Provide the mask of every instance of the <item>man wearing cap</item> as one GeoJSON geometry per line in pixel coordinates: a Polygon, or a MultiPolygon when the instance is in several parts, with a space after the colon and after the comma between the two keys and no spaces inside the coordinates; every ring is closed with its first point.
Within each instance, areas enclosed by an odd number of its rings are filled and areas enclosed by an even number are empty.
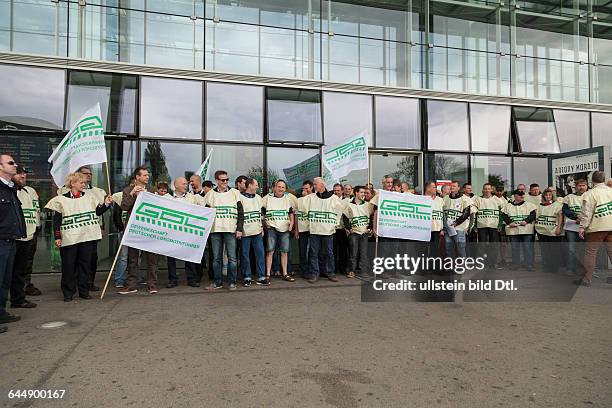
{"type": "Polygon", "coordinates": [[[26,227],[23,213],[12,178],[16,173],[17,165],[11,155],[7,153],[0,153],[0,201],[2,208],[0,212],[0,333],[6,332],[7,327],[1,324],[18,321],[21,317],[12,315],[5,310],[6,303],[8,296],[14,264],[14,260],[16,251],[16,239],[18,239],[26,237],[26,227]]]}
{"type": "Polygon", "coordinates": [[[513,192],[514,201],[506,204],[502,211],[502,216],[503,220],[506,225],[506,235],[511,243],[512,257],[512,261],[515,267],[520,267],[521,250],[523,254],[524,265],[527,270],[533,270],[534,262],[533,242],[537,208],[534,204],[525,201],[525,196],[523,191],[516,189],[513,192]]]}
{"type": "Polygon", "coordinates": [[[33,308],[38,305],[26,299],[25,285],[26,277],[29,268],[30,276],[32,269],[32,260],[36,247],[36,230],[40,222],[38,203],[38,196],[34,190],[26,186],[26,171],[23,166],[19,165],[12,179],[17,189],[17,196],[21,204],[26,225],[26,237],[16,240],[16,252],[11,282],[10,295],[11,308],[33,308]]]}

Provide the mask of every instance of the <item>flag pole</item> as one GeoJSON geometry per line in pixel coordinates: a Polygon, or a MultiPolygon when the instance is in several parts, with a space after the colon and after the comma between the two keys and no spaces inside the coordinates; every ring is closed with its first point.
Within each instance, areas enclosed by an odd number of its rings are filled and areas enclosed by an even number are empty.
{"type": "Polygon", "coordinates": [[[105,166],[107,179],[108,191],[108,195],[112,195],[111,185],[110,178],[110,174],[107,160],[105,163],[104,161],[105,166]]]}
{"type": "Polygon", "coordinates": [[[100,299],[103,300],[108,285],[114,269],[119,256],[122,247],[121,242],[117,251],[113,262],[110,269],[103,289],[101,293],[100,299]]]}

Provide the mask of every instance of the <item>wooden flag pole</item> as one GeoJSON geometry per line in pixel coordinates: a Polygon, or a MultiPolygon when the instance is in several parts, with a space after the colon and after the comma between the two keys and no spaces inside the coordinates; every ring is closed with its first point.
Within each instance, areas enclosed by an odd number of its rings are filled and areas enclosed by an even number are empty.
{"type": "Polygon", "coordinates": [[[100,299],[102,300],[104,298],[110,279],[112,275],[122,247],[121,242],[120,244],[111,267],[108,274],[104,287],[101,293],[100,299]]]}
{"type": "Polygon", "coordinates": [[[112,195],[111,185],[110,178],[110,174],[108,164],[108,162],[104,162],[105,166],[107,179],[108,191],[108,195],[112,195]]]}

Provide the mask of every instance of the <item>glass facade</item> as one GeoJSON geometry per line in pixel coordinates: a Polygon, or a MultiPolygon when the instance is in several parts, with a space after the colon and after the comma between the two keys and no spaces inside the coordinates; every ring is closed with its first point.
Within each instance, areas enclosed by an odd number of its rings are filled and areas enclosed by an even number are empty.
{"type": "Polygon", "coordinates": [[[595,0],[571,0],[562,2],[417,0],[404,2],[303,0],[281,2],[269,0],[195,0],[155,2],[121,0],[98,0],[83,2],[71,0],[0,0],[0,51],[80,58],[178,68],[388,86],[572,101],[612,103],[612,92],[608,85],[612,77],[612,4],[595,0]]]}

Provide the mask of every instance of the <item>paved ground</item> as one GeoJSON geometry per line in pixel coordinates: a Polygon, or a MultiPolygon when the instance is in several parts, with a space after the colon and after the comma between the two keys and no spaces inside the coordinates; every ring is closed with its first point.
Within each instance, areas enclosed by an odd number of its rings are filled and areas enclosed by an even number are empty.
{"type": "Polygon", "coordinates": [[[314,286],[302,281],[291,284],[275,280],[270,288],[257,287],[212,293],[183,286],[152,296],[140,294],[124,297],[111,293],[107,299],[64,304],[59,293],[58,275],[36,278],[44,292],[37,309],[22,311],[22,321],[9,325],[9,332],[0,335],[0,405],[23,407],[143,407],[356,407],[612,407],[612,304],[587,304],[592,299],[612,299],[612,286],[597,280],[594,288],[581,288],[571,303],[361,303],[359,281],[343,279],[337,285],[324,281],[314,286]],[[65,398],[60,401],[9,401],[6,396],[9,389],[66,389],[65,398]],[[67,321],[67,327],[52,330],[39,328],[48,321],[67,321]]]}

